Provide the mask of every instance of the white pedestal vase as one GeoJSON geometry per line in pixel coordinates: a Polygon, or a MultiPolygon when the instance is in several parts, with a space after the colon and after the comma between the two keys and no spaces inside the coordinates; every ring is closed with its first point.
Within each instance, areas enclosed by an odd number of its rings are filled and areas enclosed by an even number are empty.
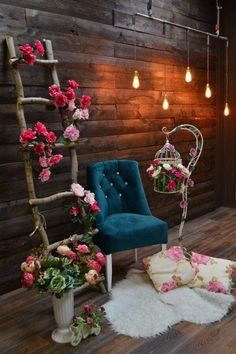
{"type": "Polygon", "coordinates": [[[58,299],[54,294],[52,297],[53,308],[54,316],[55,320],[58,327],[53,331],[51,336],[54,341],[58,343],[69,343],[71,340],[72,333],[70,329],[70,326],[72,322],[74,314],[74,294],[73,289],[71,289],[64,294],[63,297],[58,299]]]}

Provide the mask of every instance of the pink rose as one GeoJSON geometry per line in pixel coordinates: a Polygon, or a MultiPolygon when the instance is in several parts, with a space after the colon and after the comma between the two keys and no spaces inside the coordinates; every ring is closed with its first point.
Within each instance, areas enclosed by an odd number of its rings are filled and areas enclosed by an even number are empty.
{"type": "Polygon", "coordinates": [[[71,191],[76,195],[74,196],[80,197],[80,198],[84,196],[85,192],[84,194],[84,189],[80,184],[76,183],[72,183],[71,186],[71,191]]]}
{"type": "Polygon", "coordinates": [[[37,51],[40,56],[43,56],[45,51],[43,44],[40,42],[42,41],[36,40],[34,46],[35,44],[35,47],[37,51]]]}
{"type": "Polygon", "coordinates": [[[63,256],[67,256],[70,251],[71,253],[71,249],[66,245],[61,245],[57,247],[57,253],[63,256]]]}
{"type": "Polygon", "coordinates": [[[106,260],[104,254],[102,252],[98,252],[96,255],[96,259],[100,264],[102,267],[106,262],[106,260]]]}
{"type": "Polygon", "coordinates": [[[91,97],[86,95],[83,95],[79,100],[80,106],[81,104],[82,109],[84,109],[89,107],[91,103],[91,97]]]}
{"type": "Polygon", "coordinates": [[[70,214],[74,216],[76,216],[80,214],[80,210],[78,206],[75,205],[71,207],[69,211],[70,214]]]}
{"type": "Polygon", "coordinates": [[[204,264],[206,265],[211,259],[211,257],[204,255],[192,252],[191,261],[193,263],[200,264],[204,264]]]}
{"type": "Polygon", "coordinates": [[[75,100],[75,94],[74,90],[70,87],[68,87],[65,92],[65,94],[67,98],[69,101],[74,100],[75,100]]]}
{"type": "Polygon", "coordinates": [[[153,161],[153,165],[156,167],[159,166],[160,162],[158,159],[154,159],[153,161]]]}
{"type": "Polygon", "coordinates": [[[39,163],[41,167],[46,168],[48,167],[48,161],[46,157],[45,156],[41,156],[40,158],[39,156],[39,163]]]}
{"type": "Polygon", "coordinates": [[[26,130],[21,133],[20,138],[21,139],[19,139],[22,144],[25,144],[29,142],[30,141],[34,141],[32,140],[36,139],[36,132],[34,131],[30,128],[26,130]]]}
{"type": "Polygon", "coordinates": [[[55,106],[60,107],[64,107],[67,103],[67,98],[62,92],[58,92],[54,94],[54,100],[55,106]]]}
{"type": "Polygon", "coordinates": [[[81,114],[81,119],[84,120],[88,120],[89,118],[89,112],[87,108],[83,108],[85,109],[82,109],[81,114]]]}
{"type": "Polygon", "coordinates": [[[173,280],[162,284],[162,286],[160,290],[161,293],[167,292],[171,290],[176,288],[177,286],[176,287],[176,282],[173,280]]]}
{"type": "Polygon", "coordinates": [[[90,206],[90,211],[94,213],[96,213],[100,211],[100,209],[97,202],[96,202],[90,206]]]}
{"type": "Polygon", "coordinates": [[[48,163],[50,167],[51,166],[55,165],[59,163],[63,157],[63,155],[59,154],[57,154],[53,156],[48,159],[48,163]]]}
{"type": "MultiPolygon", "coordinates": [[[[70,111],[74,111],[76,109],[75,102],[74,100],[69,100],[68,103],[68,110],[70,111]]],[[[73,118],[75,119],[74,116],[73,118]]]]}
{"type": "Polygon", "coordinates": [[[94,260],[89,260],[88,265],[89,263],[89,265],[92,269],[96,270],[97,273],[100,273],[102,267],[101,264],[94,260]]]}
{"type": "Polygon", "coordinates": [[[38,178],[42,181],[40,182],[45,182],[49,180],[51,173],[50,169],[48,168],[43,168],[43,169],[39,175],[39,177],[38,178]]]}
{"type": "Polygon", "coordinates": [[[36,261],[37,258],[34,256],[31,255],[27,257],[26,260],[27,263],[31,262],[36,261]]]}
{"type": "Polygon", "coordinates": [[[56,139],[57,141],[57,136],[53,133],[55,132],[50,131],[45,135],[47,136],[45,136],[48,143],[51,144],[55,143],[56,139]]]}
{"type": "Polygon", "coordinates": [[[24,55],[23,53],[23,58],[25,63],[29,65],[33,65],[36,60],[36,56],[33,54],[29,54],[25,53],[24,55]]]}
{"type": "Polygon", "coordinates": [[[181,171],[177,171],[173,173],[175,174],[175,176],[179,179],[181,180],[184,179],[184,176],[182,172],[181,171]]]}
{"type": "Polygon", "coordinates": [[[95,202],[96,204],[95,195],[96,194],[89,192],[91,191],[86,191],[86,196],[84,197],[84,201],[92,206],[95,202]]]}
{"type": "Polygon", "coordinates": [[[23,45],[19,47],[19,50],[24,54],[33,54],[33,49],[30,45],[26,43],[26,44],[23,45]]]}
{"type": "Polygon", "coordinates": [[[194,181],[192,179],[188,179],[187,182],[188,186],[193,187],[194,185],[194,181]]]}
{"type": "Polygon", "coordinates": [[[77,249],[80,253],[85,254],[90,253],[88,246],[85,244],[79,244],[77,248],[77,249]]]}
{"type": "Polygon", "coordinates": [[[88,313],[92,313],[92,307],[88,305],[84,305],[83,310],[84,308],[84,312],[88,313]]]}
{"type": "Polygon", "coordinates": [[[32,273],[24,272],[21,280],[21,283],[23,287],[30,288],[32,287],[35,280],[35,276],[32,273]]]}
{"type": "Polygon", "coordinates": [[[176,182],[173,180],[169,180],[167,184],[167,187],[168,191],[174,191],[176,188],[176,182]]]}
{"type": "Polygon", "coordinates": [[[36,154],[42,155],[44,152],[45,144],[42,142],[40,142],[36,144],[33,149],[36,154]]]}
{"type": "Polygon", "coordinates": [[[207,290],[213,292],[222,293],[226,294],[227,292],[227,291],[222,282],[212,279],[213,280],[209,281],[208,285],[207,290]]]}
{"type": "Polygon", "coordinates": [[[180,208],[182,208],[183,209],[188,207],[188,202],[184,200],[182,200],[179,204],[180,208]]]}
{"type": "Polygon", "coordinates": [[[146,172],[151,176],[154,174],[155,170],[153,167],[153,165],[150,166],[150,167],[146,169],[146,172]]]}
{"type": "Polygon", "coordinates": [[[99,280],[99,276],[96,270],[93,269],[91,270],[87,273],[85,274],[85,278],[88,283],[92,285],[96,285],[99,280]]]}
{"type": "Polygon", "coordinates": [[[197,150],[195,148],[191,148],[189,154],[191,157],[196,157],[197,153],[197,150]]]}
{"type": "Polygon", "coordinates": [[[35,125],[34,130],[35,128],[35,132],[36,130],[40,136],[41,135],[46,136],[48,132],[46,127],[43,123],[39,122],[38,121],[35,125]]]}
{"type": "Polygon", "coordinates": [[[167,257],[174,261],[178,262],[179,261],[184,258],[184,254],[182,248],[179,246],[174,246],[170,248],[166,251],[167,257]]]}
{"type": "Polygon", "coordinates": [[[75,260],[77,256],[75,252],[71,251],[69,251],[66,256],[70,259],[73,260],[75,260]]]}
{"type": "Polygon", "coordinates": [[[78,118],[78,120],[82,119],[82,110],[80,109],[76,109],[72,117],[73,117],[73,119],[77,120],[78,118]]]}
{"type": "Polygon", "coordinates": [[[68,80],[68,85],[73,89],[78,89],[79,88],[79,84],[74,80],[68,80]]]}
{"type": "Polygon", "coordinates": [[[78,129],[72,124],[68,126],[65,130],[63,134],[63,136],[73,142],[77,141],[80,135],[80,133],[78,129]]]}
{"type": "Polygon", "coordinates": [[[89,323],[89,325],[93,323],[93,318],[89,317],[87,317],[86,321],[88,325],[89,323]]]}
{"type": "Polygon", "coordinates": [[[58,85],[52,84],[54,85],[49,86],[49,94],[52,98],[53,97],[58,93],[61,93],[61,89],[59,85],[58,85]]]}

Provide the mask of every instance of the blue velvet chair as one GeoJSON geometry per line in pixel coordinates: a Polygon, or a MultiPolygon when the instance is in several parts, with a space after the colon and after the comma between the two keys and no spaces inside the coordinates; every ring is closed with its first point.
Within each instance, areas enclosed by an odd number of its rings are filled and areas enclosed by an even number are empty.
{"type": "Polygon", "coordinates": [[[112,253],[126,250],[135,249],[136,262],[137,260],[137,248],[155,244],[161,244],[165,248],[168,238],[168,228],[167,223],[157,218],[152,215],[147,202],[141,179],[137,162],[130,160],[109,160],[90,164],[87,168],[87,179],[89,188],[95,195],[101,210],[96,221],[99,232],[94,238],[95,243],[99,246],[106,256],[106,265],[107,287],[109,292],[111,290],[112,278],[112,253]]]}

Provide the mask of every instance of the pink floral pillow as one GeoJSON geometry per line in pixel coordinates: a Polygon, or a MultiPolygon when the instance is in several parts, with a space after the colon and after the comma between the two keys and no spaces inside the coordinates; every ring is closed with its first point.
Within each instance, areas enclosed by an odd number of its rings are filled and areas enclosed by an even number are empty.
{"type": "Polygon", "coordinates": [[[193,252],[191,258],[191,263],[194,268],[195,272],[195,276],[193,280],[187,285],[190,287],[196,287],[205,288],[213,292],[229,293],[231,289],[232,285],[232,274],[236,269],[236,262],[219,258],[215,258],[193,252]]]}
{"type": "Polygon", "coordinates": [[[145,258],[143,259],[143,263],[145,268],[155,287],[158,291],[162,293],[167,292],[173,289],[187,284],[192,281],[195,275],[195,271],[191,264],[186,258],[182,248],[178,246],[174,246],[166,250],[145,258]]]}

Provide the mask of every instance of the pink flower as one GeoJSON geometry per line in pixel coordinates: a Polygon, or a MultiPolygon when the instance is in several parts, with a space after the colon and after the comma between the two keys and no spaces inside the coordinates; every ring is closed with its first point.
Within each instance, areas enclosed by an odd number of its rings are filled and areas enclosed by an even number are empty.
{"type": "Polygon", "coordinates": [[[48,132],[46,127],[43,123],[39,122],[36,123],[34,128],[37,133],[38,131],[39,136],[40,135],[46,136],[48,132]]]}
{"type": "Polygon", "coordinates": [[[75,94],[74,90],[70,87],[68,87],[65,92],[65,94],[68,100],[71,101],[69,100],[74,100],[75,98],[75,94]]]}
{"type": "Polygon", "coordinates": [[[153,162],[153,166],[157,167],[158,165],[159,167],[160,161],[158,159],[154,159],[153,162]]]}
{"type": "Polygon", "coordinates": [[[31,54],[33,53],[33,49],[30,45],[26,43],[26,44],[23,45],[19,47],[19,50],[24,54],[31,54]]]}
{"type": "Polygon", "coordinates": [[[40,142],[36,144],[33,149],[36,154],[42,155],[44,153],[44,149],[45,145],[43,142],[40,142]]]}
{"type": "Polygon", "coordinates": [[[184,258],[184,254],[182,248],[179,246],[174,246],[170,248],[166,251],[167,257],[174,261],[178,262],[179,261],[184,258]]]}
{"type": "Polygon", "coordinates": [[[54,94],[54,100],[55,106],[60,107],[64,107],[67,103],[67,98],[62,92],[58,92],[54,94]]]}
{"type": "Polygon", "coordinates": [[[96,213],[100,211],[100,209],[97,202],[96,202],[90,206],[90,208],[91,212],[96,213]]]}
{"type": "Polygon", "coordinates": [[[72,183],[71,186],[71,191],[76,195],[74,196],[80,197],[80,198],[84,196],[84,189],[80,184],[76,183],[72,183]]]}
{"type": "Polygon", "coordinates": [[[96,259],[100,264],[102,267],[106,262],[106,260],[104,254],[102,252],[98,252],[96,255],[96,259]]]}
{"type": "Polygon", "coordinates": [[[19,139],[22,144],[28,143],[30,141],[34,141],[32,140],[36,139],[36,132],[34,131],[30,128],[26,130],[21,133],[20,138],[21,139],[19,139]]]}
{"type": "Polygon", "coordinates": [[[86,95],[83,95],[79,100],[80,106],[81,104],[82,109],[84,109],[89,107],[91,103],[91,97],[86,95]]]}
{"type": "Polygon", "coordinates": [[[69,251],[66,256],[70,259],[73,260],[75,260],[77,256],[75,252],[71,251],[69,251]]]}
{"type": "Polygon", "coordinates": [[[93,323],[93,318],[89,317],[87,317],[86,321],[88,325],[89,323],[89,325],[93,323]]]}
{"type": "Polygon", "coordinates": [[[74,117],[72,118],[76,120],[77,118],[78,120],[82,119],[82,110],[80,109],[76,109],[72,117],[74,117]]]}
{"type": "Polygon", "coordinates": [[[184,200],[182,200],[179,204],[180,208],[182,208],[183,209],[188,207],[188,202],[184,200]]]}
{"type": "Polygon", "coordinates": [[[200,264],[204,264],[206,265],[211,259],[211,257],[209,256],[204,255],[193,252],[192,251],[191,262],[193,263],[200,264]]]}
{"type": "Polygon", "coordinates": [[[89,265],[92,269],[96,270],[97,274],[98,273],[100,272],[102,267],[101,264],[94,260],[89,260],[88,265],[89,263],[89,265]]]}
{"type": "Polygon", "coordinates": [[[192,179],[188,179],[187,182],[188,186],[193,187],[194,185],[194,181],[192,179]]]}
{"type": "Polygon", "coordinates": [[[68,85],[73,89],[78,89],[79,88],[79,84],[74,80],[68,80],[68,85]]]}
{"type": "Polygon", "coordinates": [[[51,166],[55,165],[59,163],[63,157],[63,155],[59,154],[57,154],[53,156],[48,159],[48,163],[50,167],[51,166]]]}
{"type": "Polygon", "coordinates": [[[85,278],[88,283],[92,285],[98,284],[97,283],[99,280],[99,276],[96,270],[93,269],[91,270],[87,273],[85,274],[85,278]]]}
{"type": "Polygon", "coordinates": [[[153,167],[153,165],[150,166],[150,167],[146,169],[146,172],[151,176],[154,174],[155,170],[153,167]]]}
{"type": "Polygon", "coordinates": [[[161,288],[160,291],[162,293],[167,292],[171,290],[176,288],[177,286],[176,287],[176,282],[173,280],[168,282],[163,283],[161,288]]]}
{"type": "Polygon", "coordinates": [[[191,148],[189,154],[191,157],[196,157],[197,153],[197,150],[195,148],[191,148]]]}
{"type": "Polygon", "coordinates": [[[176,182],[173,180],[169,180],[167,184],[167,187],[168,191],[174,191],[176,188],[176,182]]]}
{"type": "Polygon", "coordinates": [[[214,279],[210,280],[212,281],[209,281],[208,285],[207,290],[213,292],[222,293],[226,294],[227,292],[227,291],[222,282],[218,281],[214,279]]]}
{"type": "Polygon", "coordinates": [[[41,167],[46,168],[48,167],[48,161],[46,157],[45,156],[41,156],[39,159],[39,163],[41,167]]]}
{"type": "Polygon", "coordinates": [[[25,63],[29,65],[33,65],[36,60],[36,56],[33,54],[29,54],[25,53],[24,55],[23,53],[23,58],[25,63]]]}
{"type": "Polygon", "coordinates": [[[49,95],[52,97],[54,97],[56,94],[61,92],[61,89],[59,85],[58,85],[52,84],[54,85],[49,86],[49,95]]]}
{"type": "Polygon", "coordinates": [[[43,44],[42,45],[41,41],[37,40],[35,42],[35,47],[37,51],[40,56],[43,56],[45,51],[43,44]]]}
{"type": "Polygon", "coordinates": [[[21,280],[21,283],[23,287],[30,288],[32,287],[35,280],[35,276],[31,273],[27,272],[24,272],[21,280]]]}
{"type": "Polygon", "coordinates": [[[83,310],[84,308],[84,312],[88,313],[92,313],[92,307],[88,305],[84,305],[84,306],[83,310]]]}
{"type": "Polygon", "coordinates": [[[174,145],[170,144],[171,143],[166,143],[165,146],[166,151],[174,152],[175,150],[175,149],[174,145]]]}
{"type": "MultiPolygon", "coordinates": [[[[76,108],[75,104],[75,100],[69,100],[68,103],[68,110],[70,111],[74,111],[76,108]]],[[[73,118],[75,119],[74,116],[73,118]]]]}
{"type": "Polygon", "coordinates": [[[63,256],[67,256],[70,251],[71,253],[71,249],[66,245],[61,245],[57,247],[57,253],[63,256]]]}
{"type": "Polygon", "coordinates": [[[48,143],[51,144],[55,143],[56,139],[57,141],[57,136],[53,133],[55,132],[50,131],[45,135],[47,136],[45,136],[48,143]]]}
{"type": "Polygon", "coordinates": [[[35,265],[34,261],[30,261],[32,262],[23,262],[21,265],[21,271],[29,273],[33,273],[35,270],[35,265]]]}
{"type": "Polygon", "coordinates": [[[81,114],[81,119],[84,120],[88,120],[89,118],[89,112],[87,108],[83,108],[85,109],[82,109],[81,114]]]}
{"type": "Polygon", "coordinates": [[[174,171],[175,176],[179,179],[181,180],[184,179],[184,176],[182,172],[180,171],[176,171],[175,173],[174,171]]]}
{"type": "Polygon", "coordinates": [[[63,136],[73,142],[77,141],[80,135],[80,133],[78,129],[72,124],[68,126],[65,130],[63,134],[63,136]]]}
{"type": "Polygon", "coordinates": [[[77,248],[77,249],[80,253],[85,254],[90,253],[88,246],[85,244],[79,244],[77,248]]]}
{"type": "Polygon", "coordinates": [[[34,256],[31,255],[26,258],[26,263],[28,263],[36,261],[37,258],[34,256]]]}
{"type": "Polygon", "coordinates": [[[48,168],[43,168],[43,169],[39,175],[39,177],[38,178],[42,181],[40,182],[45,182],[49,180],[51,173],[50,169],[48,168]]]}
{"type": "Polygon", "coordinates": [[[75,205],[71,207],[69,213],[74,216],[76,216],[80,214],[80,210],[78,206],[75,205]]]}
{"type": "Polygon", "coordinates": [[[86,194],[85,199],[84,197],[84,201],[92,206],[96,201],[95,198],[95,194],[90,192],[91,191],[87,191],[86,194]]]}

